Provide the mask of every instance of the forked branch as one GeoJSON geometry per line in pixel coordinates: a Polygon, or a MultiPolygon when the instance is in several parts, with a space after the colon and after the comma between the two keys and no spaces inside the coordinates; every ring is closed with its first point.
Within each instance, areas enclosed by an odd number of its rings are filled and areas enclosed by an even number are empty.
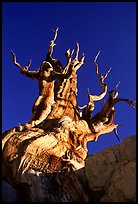
{"type": "Polygon", "coordinates": [[[118,89],[118,87],[120,83],[119,81],[115,88],[116,92],[114,96],[114,98],[117,98],[118,94],[119,94],[118,89]]]}
{"type": "Polygon", "coordinates": [[[77,71],[77,69],[79,69],[82,65],[83,63],[84,65],[84,57],[85,59],[84,52],[82,55],[79,61],[79,58],[78,60],[79,50],[79,45],[77,42],[76,47],[76,55],[73,61],[72,58],[74,52],[74,48],[71,52],[69,48],[65,53],[66,58],[67,60],[67,64],[64,68],[62,74],[66,74],[67,73],[70,66],[71,66],[72,72],[73,70],[77,71]]]}
{"type": "Polygon", "coordinates": [[[82,55],[79,61],[78,57],[79,59],[79,43],[76,43],[76,55],[73,61],[72,60],[72,65],[73,65],[76,71],[82,66],[83,63],[84,65],[84,59],[85,57],[84,52],[82,55]]]}
{"type": "Polygon", "coordinates": [[[69,48],[65,53],[65,54],[67,61],[67,62],[71,62],[72,56],[74,52],[74,48],[71,53],[69,48]]]}
{"type": "Polygon", "coordinates": [[[12,56],[13,56],[13,60],[14,64],[20,68],[22,70],[26,69],[27,70],[28,70],[32,62],[31,59],[28,64],[25,68],[23,67],[17,62],[15,53],[11,50],[12,56]]]}
{"type": "Polygon", "coordinates": [[[104,80],[108,75],[111,70],[111,67],[106,74],[104,75],[106,76],[101,76],[103,75],[99,74],[99,68],[97,63],[97,59],[100,53],[100,51],[99,51],[94,60],[94,62],[96,66],[96,74],[100,79],[101,83],[104,83],[104,80]]]}
{"type": "Polygon", "coordinates": [[[21,64],[17,62],[15,53],[11,50],[12,55],[13,57],[13,61],[15,65],[21,69],[21,74],[22,74],[30,78],[38,80],[39,76],[38,72],[39,74],[39,69],[37,70],[30,71],[28,70],[32,62],[31,59],[27,66],[25,66],[25,68],[21,66],[21,64]]]}
{"type": "Polygon", "coordinates": [[[93,100],[94,101],[100,100],[106,95],[107,91],[107,86],[104,82],[104,79],[107,78],[108,75],[111,70],[111,67],[106,74],[104,75],[106,76],[104,76],[100,74],[99,73],[99,68],[97,63],[97,59],[100,53],[100,51],[99,51],[94,60],[94,64],[96,65],[96,74],[99,78],[100,80],[99,81],[102,88],[102,93],[101,94],[97,96],[98,95],[91,95],[91,97],[93,100]]]}
{"type": "Polygon", "coordinates": [[[102,93],[99,95],[91,95],[89,89],[88,90],[88,104],[86,106],[82,106],[84,107],[82,114],[82,119],[85,119],[86,121],[90,120],[92,111],[94,110],[95,104],[94,106],[94,101],[96,101],[100,100],[106,95],[107,91],[107,86],[104,82],[104,80],[108,75],[111,70],[111,67],[108,71],[105,75],[106,76],[101,76],[103,75],[99,74],[98,65],[96,61],[100,53],[100,51],[99,51],[94,60],[94,62],[96,66],[96,74],[100,79],[100,84],[102,88],[102,93]]]}

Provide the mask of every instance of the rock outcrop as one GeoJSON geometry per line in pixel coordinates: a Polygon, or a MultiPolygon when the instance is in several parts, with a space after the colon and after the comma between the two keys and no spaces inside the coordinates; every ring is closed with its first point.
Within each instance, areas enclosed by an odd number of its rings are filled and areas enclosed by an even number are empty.
{"type": "Polygon", "coordinates": [[[91,200],[93,201],[106,202],[135,202],[136,200],[136,138],[135,136],[128,137],[121,142],[120,145],[116,145],[111,147],[109,147],[100,152],[95,155],[93,155],[91,159],[86,160],[86,164],[85,168],[86,176],[88,180],[89,187],[92,194],[91,200]]]}
{"type": "MultiPolygon", "coordinates": [[[[119,202],[136,202],[136,136],[131,136],[126,138],[118,145],[108,147],[101,151],[90,157],[86,158],[84,167],[76,171],[67,171],[51,173],[43,173],[38,171],[36,172],[32,170],[27,173],[28,181],[23,185],[19,184],[13,188],[4,182],[3,187],[3,202],[8,201],[8,202],[17,201],[25,201],[54,202],[119,202]],[[31,185],[31,180],[33,182],[31,185]],[[31,189],[28,187],[31,186],[31,189]]],[[[25,177],[24,173],[21,177],[25,177]]]]}

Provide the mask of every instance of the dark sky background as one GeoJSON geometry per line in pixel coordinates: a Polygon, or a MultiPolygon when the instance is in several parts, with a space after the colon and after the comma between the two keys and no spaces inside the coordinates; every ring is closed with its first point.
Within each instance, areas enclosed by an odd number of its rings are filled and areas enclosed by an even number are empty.
{"type": "MultiPolygon", "coordinates": [[[[91,94],[101,94],[101,88],[95,73],[95,66],[93,61],[98,52],[101,51],[97,61],[99,65],[99,71],[103,76],[111,66],[113,68],[105,81],[108,85],[108,90],[114,89],[117,83],[120,81],[119,90],[119,97],[128,98],[134,100],[136,97],[136,2],[130,2],[62,2],[3,2],[2,5],[2,130],[3,132],[16,126],[20,123],[23,124],[30,121],[31,115],[31,109],[34,102],[38,95],[38,87],[37,82],[26,77],[20,74],[19,68],[14,65],[10,51],[12,49],[15,53],[18,61],[22,66],[26,66],[30,59],[32,59],[32,64],[30,70],[38,69],[47,54],[49,43],[53,37],[53,33],[52,29],[59,27],[58,37],[56,41],[56,45],[54,49],[53,57],[58,58],[65,66],[66,62],[64,53],[69,48],[74,50],[77,41],[80,45],[80,56],[84,52],[86,57],[84,65],[78,70],[78,105],[81,106],[87,104],[87,88],[90,89],[91,94]]],[[[116,112],[115,119],[115,123],[120,123],[123,125],[117,128],[121,141],[126,137],[136,134],[136,111],[125,102],[120,102],[115,107],[116,112]]],[[[100,136],[97,142],[88,142],[88,153],[92,154],[100,151],[106,147],[119,143],[113,131],[112,133],[100,136]]],[[[102,106],[100,102],[96,102],[93,114],[94,115],[101,110],[102,106]]],[[[108,95],[103,99],[107,99],[108,95]]]]}

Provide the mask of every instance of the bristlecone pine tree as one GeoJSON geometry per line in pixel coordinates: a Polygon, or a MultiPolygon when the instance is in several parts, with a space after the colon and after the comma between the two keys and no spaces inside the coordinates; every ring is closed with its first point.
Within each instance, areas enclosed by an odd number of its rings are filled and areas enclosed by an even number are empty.
{"type": "Polygon", "coordinates": [[[116,129],[119,124],[114,124],[114,120],[115,112],[114,108],[115,104],[121,101],[125,101],[134,108],[134,101],[122,98],[118,98],[118,84],[114,90],[109,91],[109,95],[100,112],[93,116],[91,114],[94,109],[94,102],[103,99],[107,92],[107,86],[104,81],[110,71],[110,70],[103,76],[99,73],[97,61],[98,53],[94,60],[94,62],[96,69],[96,74],[99,80],[102,91],[101,95],[91,95],[88,89],[88,104],[80,108],[77,103],[77,71],[84,63],[85,56],[83,53],[79,60],[79,43],[76,44],[75,57],[73,58],[74,49],[71,52],[69,48],[65,53],[67,63],[64,68],[59,60],[52,58],[53,49],[55,45],[55,41],[57,37],[58,27],[54,32],[54,37],[50,42],[46,58],[42,63],[39,69],[32,71],[28,70],[31,64],[31,60],[26,67],[22,67],[17,61],[16,56],[12,50],[13,61],[16,66],[20,68],[22,74],[27,77],[37,80],[39,88],[39,95],[32,108],[32,115],[31,120],[27,123],[13,128],[4,132],[2,142],[2,160],[2,172],[3,178],[14,187],[22,186],[27,201],[46,201],[48,202],[67,201],[71,202],[77,200],[77,195],[82,196],[82,192],[81,188],[76,182],[74,178],[69,172],[74,172],[83,167],[87,154],[87,142],[92,141],[96,141],[100,135],[112,132],[114,130],[119,140],[116,129]],[[68,180],[64,186],[63,183],[66,174],[68,180]],[[62,175],[59,180],[59,174],[62,175]]]}

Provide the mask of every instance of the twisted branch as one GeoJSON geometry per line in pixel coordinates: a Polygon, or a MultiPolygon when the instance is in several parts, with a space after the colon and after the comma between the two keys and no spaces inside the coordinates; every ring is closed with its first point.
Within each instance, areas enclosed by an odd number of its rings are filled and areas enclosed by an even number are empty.
{"type": "Polygon", "coordinates": [[[103,75],[99,74],[98,65],[96,61],[100,53],[100,51],[99,51],[94,60],[94,62],[96,66],[96,74],[100,79],[100,84],[102,88],[102,93],[99,95],[91,95],[89,89],[87,90],[88,92],[88,104],[86,106],[82,106],[84,107],[82,114],[82,119],[86,119],[84,120],[89,121],[91,118],[91,114],[94,109],[95,105],[94,106],[94,101],[96,101],[100,100],[106,95],[107,91],[107,86],[104,82],[104,80],[108,75],[111,70],[111,67],[108,71],[105,75],[106,76],[101,76],[103,75]]]}
{"type": "Polygon", "coordinates": [[[49,56],[51,57],[51,56],[53,52],[53,48],[56,44],[55,45],[55,41],[57,37],[57,35],[59,28],[56,28],[56,30],[53,30],[54,34],[54,38],[50,41],[50,43],[48,51],[49,56]]]}
{"type": "Polygon", "coordinates": [[[92,100],[95,101],[100,100],[106,95],[107,91],[107,86],[104,82],[104,79],[107,78],[108,75],[111,70],[111,68],[109,69],[105,75],[106,76],[104,76],[100,74],[99,73],[99,68],[97,63],[97,59],[100,53],[100,51],[99,51],[94,60],[94,64],[96,65],[96,74],[99,78],[100,80],[99,81],[103,91],[100,95],[96,96],[95,95],[91,95],[92,100]]]}
{"type": "Polygon", "coordinates": [[[28,70],[32,62],[31,59],[28,64],[25,68],[21,66],[21,64],[17,62],[15,53],[11,50],[11,53],[13,57],[13,61],[16,66],[17,66],[22,70],[26,69],[27,70],[28,70]]]}
{"type": "Polygon", "coordinates": [[[84,65],[84,59],[85,57],[84,52],[82,55],[79,61],[79,58],[78,60],[79,54],[79,43],[76,43],[76,55],[73,61],[72,62],[73,65],[76,71],[82,66],[83,63],[84,65]]]}
{"type": "Polygon", "coordinates": [[[15,65],[21,69],[21,74],[22,74],[30,78],[38,80],[39,76],[38,72],[39,74],[39,69],[37,70],[30,71],[28,70],[32,62],[31,59],[29,62],[27,66],[26,65],[24,69],[24,66],[23,68],[21,64],[17,62],[16,56],[14,52],[11,50],[11,53],[13,57],[13,61],[15,65]]]}

